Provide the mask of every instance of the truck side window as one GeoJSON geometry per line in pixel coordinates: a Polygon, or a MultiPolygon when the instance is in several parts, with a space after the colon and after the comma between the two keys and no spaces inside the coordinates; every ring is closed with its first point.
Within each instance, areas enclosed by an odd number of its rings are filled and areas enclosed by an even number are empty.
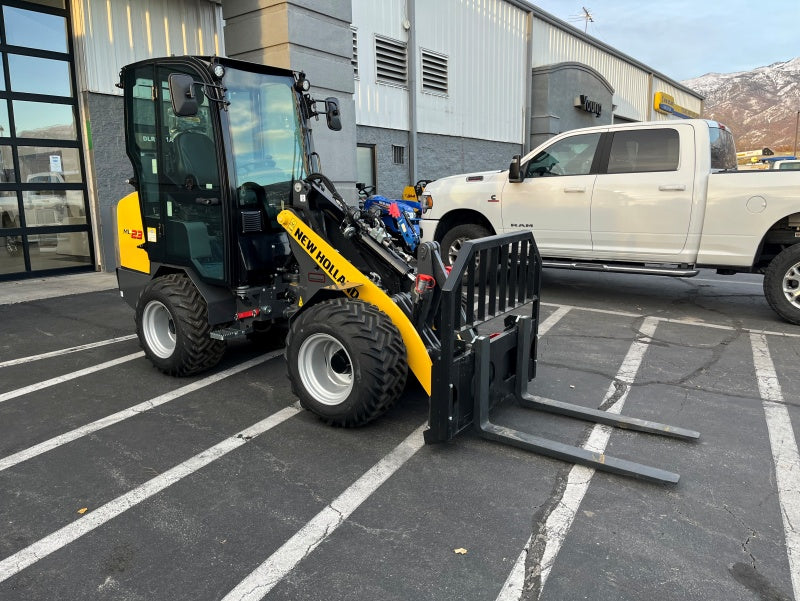
{"type": "Polygon", "coordinates": [[[622,131],[614,132],[610,153],[607,174],[670,171],[677,170],[679,162],[679,135],[677,130],[669,128],[658,128],[658,129],[622,131]]]}
{"type": "Polygon", "coordinates": [[[580,175],[586,175],[590,173],[595,153],[600,137],[600,133],[592,133],[573,136],[560,140],[537,154],[529,161],[525,170],[525,178],[531,178],[549,176],[580,175]]]}

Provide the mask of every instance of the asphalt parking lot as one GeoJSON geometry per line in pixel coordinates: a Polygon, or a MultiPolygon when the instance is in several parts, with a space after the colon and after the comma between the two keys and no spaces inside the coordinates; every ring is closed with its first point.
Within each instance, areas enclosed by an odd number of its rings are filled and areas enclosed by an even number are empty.
{"type": "Polygon", "coordinates": [[[700,430],[700,441],[687,442],[606,428],[504,405],[497,410],[497,422],[682,474],[678,485],[658,485],[589,470],[467,435],[445,445],[427,446],[421,441],[428,403],[418,387],[409,386],[401,403],[373,425],[356,430],[332,429],[295,405],[280,348],[232,342],[222,363],[209,374],[180,380],[163,376],[143,358],[133,333],[132,312],[113,289],[0,305],[0,596],[3,601],[72,599],[171,600],[490,600],[790,600],[800,593],[800,468],[797,446],[800,328],[781,321],[768,309],[758,276],[719,277],[708,271],[690,280],[553,271],[544,272],[538,374],[528,389],[535,394],[700,430]]]}

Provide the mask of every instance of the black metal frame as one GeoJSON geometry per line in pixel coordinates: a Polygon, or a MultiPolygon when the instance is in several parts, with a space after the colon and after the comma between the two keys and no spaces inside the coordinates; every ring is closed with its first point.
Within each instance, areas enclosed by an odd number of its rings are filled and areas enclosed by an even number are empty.
{"type": "MultiPolygon", "coordinates": [[[[0,31],[5,32],[5,25],[2,12],[2,5],[64,17],[67,30],[67,53],[10,45],[4,37],[0,41],[0,53],[4,75],[4,90],[0,91],[0,102],[7,102],[10,130],[7,136],[0,138],[0,145],[9,146],[16,149],[20,146],[58,147],[77,149],[82,182],[76,183],[31,184],[19,182],[0,184],[0,191],[16,192],[19,214],[19,227],[1,230],[2,236],[20,237],[23,250],[25,271],[5,274],[0,274],[0,281],[94,270],[96,262],[94,247],[92,216],[89,204],[86,159],[84,154],[83,123],[80,110],[75,63],[72,22],[69,0],[65,4],[64,9],[18,0],[4,0],[0,5],[0,31]],[[72,92],[70,97],[15,92],[11,92],[8,53],[65,61],[68,65],[72,92]],[[43,102],[71,106],[76,126],[76,136],[74,140],[64,139],[11,137],[15,125],[12,100],[43,102]],[[76,190],[82,192],[86,223],[76,225],[27,226],[22,198],[23,192],[38,190],[76,190]],[[28,236],[43,234],[71,233],[72,232],[87,232],[89,244],[89,259],[88,264],[33,271],[31,263],[28,236]]],[[[18,151],[14,151],[13,166],[18,179],[21,174],[18,151]]]]}
{"type": "Polygon", "coordinates": [[[677,483],[678,474],[547,439],[492,423],[489,416],[490,410],[503,399],[513,397],[521,406],[612,426],[689,440],[698,439],[699,433],[694,431],[531,395],[527,390],[528,382],[535,377],[540,283],[542,261],[531,232],[520,232],[489,237],[465,243],[442,290],[439,330],[442,350],[434,356],[429,425],[424,437],[427,443],[448,441],[464,430],[473,428],[483,437],[552,457],[609,472],[661,483],[677,483]],[[502,332],[487,335],[478,331],[491,320],[505,316],[502,332]],[[521,315],[514,311],[528,305],[531,314],[521,315]]]}

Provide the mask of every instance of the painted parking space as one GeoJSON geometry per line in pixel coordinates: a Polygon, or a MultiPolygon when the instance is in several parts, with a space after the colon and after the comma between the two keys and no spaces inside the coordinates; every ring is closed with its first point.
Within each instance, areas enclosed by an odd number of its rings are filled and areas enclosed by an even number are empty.
{"type": "MultiPolygon", "coordinates": [[[[715,323],[682,307],[581,299],[556,285],[542,307],[537,378],[530,384],[531,393],[700,430],[702,439],[693,443],[599,427],[506,405],[498,408],[495,421],[681,473],[677,486],[657,485],[591,471],[466,435],[445,446],[422,446],[418,430],[428,417],[420,388],[409,385],[402,402],[376,424],[355,431],[329,428],[295,405],[280,352],[236,344],[216,372],[185,380],[162,377],[141,357],[21,394],[0,403],[0,438],[14,441],[0,459],[0,597],[10,599],[93,598],[248,599],[532,599],[639,599],[645,596],[712,599],[791,598],[796,587],[791,518],[798,501],[797,471],[789,434],[796,430],[796,332],[784,324],[723,316],[715,323]],[[126,395],[109,384],[116,382],[135,392],[126,395]]],[[[24,364],[17,360],[38,354],[32,346],[27,355],[5,349],[0,358],[0,378],[23,365],[37,365],[30,385],[48,381],[47,373],[63,363],[57,353],[24,364]]],[[[136,346],[131,339],[70,351],[72,373],[103,364],[97,348],[110,348],[118,358],[136,346]]],[[[118,337],[116,310],[98,314],[90,345],[118,337]]],[[[70,349],[69,318],[45,324],[70,349]]]]}

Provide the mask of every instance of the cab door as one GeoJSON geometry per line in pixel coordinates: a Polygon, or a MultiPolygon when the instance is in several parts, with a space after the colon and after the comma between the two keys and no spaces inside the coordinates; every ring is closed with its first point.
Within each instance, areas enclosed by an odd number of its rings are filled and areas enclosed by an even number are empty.
{"type": "Polygon", "coordinates": [[[502,217],[504,230],[532,229],[539,248],[543,255],[560,256],[590,252],[592,246],[590,220],[592,193],[596,177],[594,165],[601,134],[597,132],[563,137],[532,157],[520,168],[525,180],[521,182],[506,182],[502,194],[502,217]]]}
{"type": "Polygon", "coordinates": [[[676,124],[642,129],[619,130],[611,133],[610,148],[607,167],[597,178],[591,204],[592,246],[596,255],[620,259],[643,257],[668,258],[681,252],[686,244],[693,205],[695,155],[691,126],[676,124]]]}
{"type": "Polygon", "coordinates": [[[151,260],[190,268],[201,278],[212,283],[226,281],[226,250],[222,200],[223,195],[217,106],[204,95],[201,76],[186,65],[158,66],[144,64],[132,72],[126,86],[128,117],[128,153],[134,165],[143,217],[145,247],[151,260]],[[197,115],[180,117],[173,111],[169,89],[169,76],[173,73],[190,74],[196,82],[195,93],[200,102],[197,115]]]}

